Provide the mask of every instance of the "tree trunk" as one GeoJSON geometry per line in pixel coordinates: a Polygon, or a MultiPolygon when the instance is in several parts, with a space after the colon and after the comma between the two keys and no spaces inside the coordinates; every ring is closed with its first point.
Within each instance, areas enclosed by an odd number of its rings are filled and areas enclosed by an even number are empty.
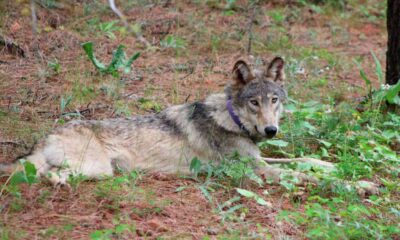
{"type": "Polygon", "coordinates": [[[388,41],[387,59],[386,66],[386,83],[390,85],[394,85],[399,81],[400,75],[400,0],[388,0],[387,11],[387,19],[388,41]]]}

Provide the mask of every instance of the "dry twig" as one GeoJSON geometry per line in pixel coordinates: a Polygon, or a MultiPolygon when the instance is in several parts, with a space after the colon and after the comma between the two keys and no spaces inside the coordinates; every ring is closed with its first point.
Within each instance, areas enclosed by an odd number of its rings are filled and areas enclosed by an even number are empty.
{"type": "Polygon", "coordinates": [[[126,18],[118,8],[116,7],[115,0],[108,0],[109,4],[109,5],[112,10],[121,20],[125,26],[129,33],[130,32],[134,32],[135,35],[138,40],[147,47],[151,47],[151,45],[142,35],[139,31],[134,31],[130,25],[129,24],[126,18]]]}

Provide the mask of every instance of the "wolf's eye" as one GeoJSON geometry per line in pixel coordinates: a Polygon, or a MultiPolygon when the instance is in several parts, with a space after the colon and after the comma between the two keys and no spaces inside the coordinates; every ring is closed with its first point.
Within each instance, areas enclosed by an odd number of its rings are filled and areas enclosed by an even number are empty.
{"type": "Polygon", "coordinates": [[[278,100],[279,99],[275,97],[271,99],[272,103],[276,103],[278,100]]]}
{"type": "Polygon", "coordinates": [[[254,100],[250,100],[250,103],[255,106],[259,106],[259,105],[258,101],[254,100]]]}

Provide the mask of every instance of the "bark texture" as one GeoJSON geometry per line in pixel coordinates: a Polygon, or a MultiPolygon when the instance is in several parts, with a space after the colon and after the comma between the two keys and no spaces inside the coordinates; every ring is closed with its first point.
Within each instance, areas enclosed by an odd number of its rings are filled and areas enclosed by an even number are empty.
{"type": "Polygon", "coordinates": [[[387,13],[387,19],[388,41],[388,45],[386,71],[386,84],[393,85],[397,83],[400,77],[400,0],[388,0],[387,13]]]}

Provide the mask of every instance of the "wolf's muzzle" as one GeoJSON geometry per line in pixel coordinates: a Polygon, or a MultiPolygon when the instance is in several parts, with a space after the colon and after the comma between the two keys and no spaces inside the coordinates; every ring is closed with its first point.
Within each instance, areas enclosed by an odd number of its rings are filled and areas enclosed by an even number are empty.
{"type": "Polygon", "coordinates": [[[264,130],[267,137],[270,138],[274,137],[275,136],[277,132],[277,128],[274,126],[267,126],[264,130]]]}

